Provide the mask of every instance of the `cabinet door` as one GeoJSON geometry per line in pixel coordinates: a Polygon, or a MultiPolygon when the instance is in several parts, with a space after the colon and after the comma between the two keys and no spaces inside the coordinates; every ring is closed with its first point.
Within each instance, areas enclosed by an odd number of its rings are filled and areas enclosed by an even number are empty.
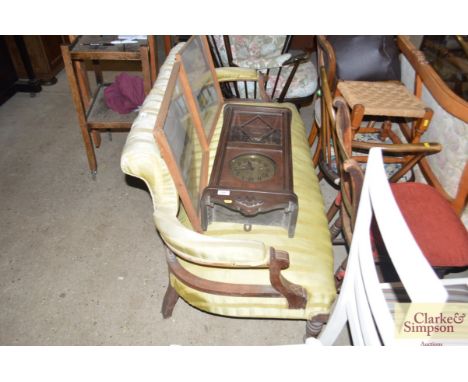
{"type": "MultiPolygon", "coordinates": [[[[63,62],[61,54],[60,45],[67,42],[65,36],[52,35],[40,36],[23,36],[24,41],[34,73],[35,77],[43,82],[53,82],[55,76],[63,67],[63,62]]],[[[16,46],[13,40],[13,36],[7,36],[6,39],[13,63],[19,78],[25,79],[28,78],[27,73],[16,46]]]]}
{"type": "Polygon", "coordinates": [[[15,93],[15,83],[18,78],[15,71],[6,43],[3,36],[0,36],[0,105],[2,104],[15,93]]]}

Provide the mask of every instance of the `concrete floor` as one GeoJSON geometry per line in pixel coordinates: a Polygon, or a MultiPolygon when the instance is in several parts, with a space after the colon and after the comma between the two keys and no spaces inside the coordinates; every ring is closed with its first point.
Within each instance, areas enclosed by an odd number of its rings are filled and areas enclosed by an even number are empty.
{"type": "MultiPolygon", "coordinates": [[[[125,176],[120,170],[119,161],[127,133],[113,133],[111,142],[104,133],[101,148],[97,149],[98,171],[97,180],[91,180],[83,144],[65,73],[60,72],[57,85],[46,87],[33,98],[23,92],[17,94],[0,107],[0,167],[2,178],[0,185],[0,345],[273,345],[302,343],[306,322],[289,320],[239,319],[216,316],[202,312],[179,300],[172,318],[163,321],[160,310],[168,279],[161,241],[154,228],[150,196],[142,184],[125,176]]],[[[308,127],[311,119],[311,108],[305,108],[302,112],[308,127]]],[[[328,201],[333,198],[335,191],[323,188],[328,201]]],[[[342,256],[344,248],[337,248],[337,253],[342,256]]],[[[342,343],[349,343],[345,332],[342,343]]]]}

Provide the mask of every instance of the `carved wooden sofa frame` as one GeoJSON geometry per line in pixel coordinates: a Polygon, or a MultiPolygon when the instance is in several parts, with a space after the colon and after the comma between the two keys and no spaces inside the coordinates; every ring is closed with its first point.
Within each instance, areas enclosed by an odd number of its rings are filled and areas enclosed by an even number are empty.
{"type": "MultiPolygon", "coordinates": [[[[304,126],[294,105],[269,103],[268,106],[289,108],[292,113],[292,139],[294,182],[295,192],[298,196],[300,205],[295,237],[289,239],[287,231],[281,227],[259,226],[250,232],[244,232],[242,224],[213,222],[204,235],[191,224],[186,210],[179,200],[179,194],[153,137],[156,120],[163,104],[166,91],[181,45],[177,45],[171,52],[160,71],[158,78],[131,129],[122,155],[121,166],[124,173],[142,179],[147,185],[153,200],[155,225],[165,245],[165,254],[169,270],[169,282],[162,306],[163,318],[170,317],[179,297],[201,310],[220,315],[237,317],[297,319],[306,321],[306,336],[316,336],[327,318],[336,295],[333,272],[333,256],[331,240],[317,178],[312,165],[304,126]]],[[[216,82],[248,77],[251,81],[260,79],[256,71],[242,68],[220,68],[216,73],[216,82]]],[[[222,107],[209,145],[210,166],[212,164],[222,123],[222,107]]],[[[228,101],[246,103],[241,100],[228,101]]]]}

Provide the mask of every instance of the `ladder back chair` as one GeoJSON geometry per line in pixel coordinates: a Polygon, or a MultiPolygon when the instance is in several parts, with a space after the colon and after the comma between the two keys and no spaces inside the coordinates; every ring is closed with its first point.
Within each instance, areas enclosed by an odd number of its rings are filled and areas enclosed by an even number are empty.
{"type": "MultiPolygon", "coordinates": [[[[317,146],[313,158],[314,167],[318,165],[320,170],[319,175],[325,178],[330,184],[339,189],[342,172],[341,168],[344,160],[352,158],[365,167],[368,158],[367,154],[372,147],[381,147],[384,152],[385,169],[390,182],[395,182],[411,179],[414,166],[420,162],[427,155],[437,153],[442,149],[438,143],[394,143],[389,139],[382,143],[379,139],[371,141],[358,139],[363,139],[361,134],[353,134],[351,125],[342,122],[337,126],[332,96],[324,65],[320,69],[321,92],[320,101],[320,119],[316,126],[318,134],[317,146]]],[[[341,201],[340,193],[328,210],[327,215],[330,223],[339,210],[341,201]]],[[[332,237],[336,238],[341,228],[339,219],[337,225],[332,231],[332,237]]],[[[340,98],[342,105],[344,100],[340,98]]]]}
{"type": "MultiPolygon", "coordinates": [[[[413,94],[399,80],[379,81],[371,81],[353,80],[353,78],[337,78],[337,59],[332,46],[325,36],[317,36],[319,64],[328,66],[328,82],[333,86],[332,90],[343,96],[352,111],[351,116],[352,128],[355,133],[359,132],[364,133],[380,132],[374,123],[378,117],[384,121],[382,127],[387,134],[391,134],[391,121],[398,123],[403,134],[408,142],[417,143],[429,126],[433,112],[417,97],[413,94]],[[361,125],[365,116],[370,117],[367,126],[361,125]],[[411,129],[408,125],[407,119],[412,119],[414,123],[411,129]]],[[[344,43],[351,37],[343,36],[344,43]]]]}

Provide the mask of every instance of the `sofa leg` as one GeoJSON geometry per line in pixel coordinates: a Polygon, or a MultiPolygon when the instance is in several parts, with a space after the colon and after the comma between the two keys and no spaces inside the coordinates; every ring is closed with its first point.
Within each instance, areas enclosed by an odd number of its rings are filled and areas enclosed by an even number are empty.
{"type": "Polygon", "coordinates": [[[314,316],[309,320],[306,323],[306,333],[305,337],[307,338],[312,337],[317,338],[317,337],[320,333],[324,324],[328,321],[329,315],[327,314],[319,314],[315,316],[314,316]]]}
{"type": "Polygon", "coordinates": [[[163,316],[164,320],[172,316],[172,313],[175,306],[179,298],[179,296],[176,291],[172,286],[169,280],[169,284],[166,291],[163,301],[161,312],[163,316]]]}

